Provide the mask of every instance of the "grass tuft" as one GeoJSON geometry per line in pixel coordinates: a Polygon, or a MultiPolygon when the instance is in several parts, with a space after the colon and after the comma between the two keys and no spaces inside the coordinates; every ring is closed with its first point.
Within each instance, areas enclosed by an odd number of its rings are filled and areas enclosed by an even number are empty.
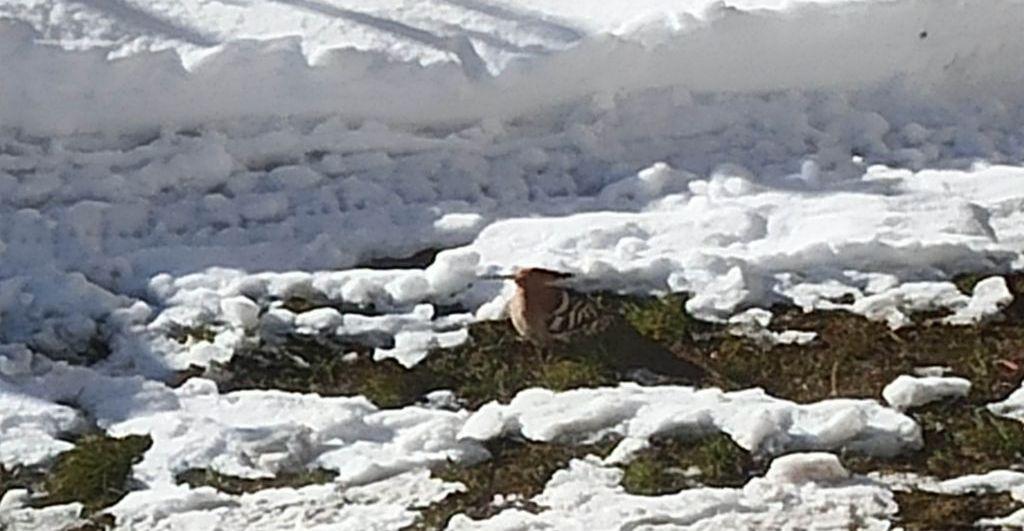
{"type": "Polygon", "coordinates": [[[103,435],[90,435],[79,440],[74,448],[59,455],[44,483],[46,494],[45,505],[81,502],[87,515],[115,503],[127,493],[132,465],[139,461],[152,442],[148,436],[133,435],[121,438],[114,438],[103,435]]]}
{"type": "Polygon", "coordinates": [[[736,487],[742,486],[751,477],[761,470],[750,454],[741,448],[727,435],[720,433],[690,441],[677,438],[660,438],[653,441],[650,447],[642,451],[630,462],[624,466],[623,486],[627,492],[640,495],[662,495],[697,486],[736,487]]]}

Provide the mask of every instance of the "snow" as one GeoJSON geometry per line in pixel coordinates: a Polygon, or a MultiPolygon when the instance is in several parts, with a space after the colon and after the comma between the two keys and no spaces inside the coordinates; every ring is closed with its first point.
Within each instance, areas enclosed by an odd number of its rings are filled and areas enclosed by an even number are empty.
{"type": "MultiPolygon", "coordinates": [[[[930,490],[937,492],[956,494],[1005,492],[1017,491],[1020,487],[1024,487],[1024,473],[1008,470],[996,470],[981,474],[964,476],[943,481],[930,490]]],[[[1020,494],[1014,493],[1015,498],[1020,499],[1020,494]]]]}
{"type": "Polygon", "coordinates": [[[220,493],[209,487],[190,490],[182,486],[159,492],[147,491],[131,493],[110,511],[124,528],[164,530],[181,529],[200,530],[233,529],[271,530],[284,528],[393,530],[411,524],[417,513],[412,509],[425,507],[460,489],[459,484],[448,484],[430,477],[426,470],[399,475],[370,485],[346,489],[336,484],[316,485],[298,488],[268,489],[238,496],[220,493]]]}
{"type": "MultiPolygon", "coordinates": [[[[948,281],[908,281],[948,270],[990,267],[1000,260],[996,254],[976,254],[971,247],[994,249],[992,241],[936,222],[953,216],[959,206],[944,198],[936,201],[917,194],[891,196],[846,192],[833,195],[802,195],[770,190],[738,196],[713,185],[704,195],[671,196],[639,213],[584,213],[561,217],[506,220],[490,224],[470,247],[481,255],[481,263],[512,267],[513,261],[579,272],[585,277],[597,277],[604,285],[626,290],[657,289],[696,293],[687,303],[687,311],[705,318],[722,318],[759,302],[787,298],[808,308],[846,309],[897,326],[908,325],[907,311],[968,307],[970,299],[948,281]],[[839,282],[855,299],[852,304],[832,303],[817,285],[839,282]],[[888,287],[873,293],[883,275],[889,278],[888,287]],[[871,270],[871,264],[886,264],[880,270],[871,270]],[[838,219],[849,214],[856,219],[838,219]]],[[[725,180],[719,177],[708,184],[719,185],[725,180]]],[[[983,169],[981,175],[1003,170],[983,169]]],[[[1009,168],[1017,180],[1023,175],[1009,168]]]]}
{"type": "Polygon", "coordinates": [[[54,506],[37,509],[29,506],[29,494],[27,490],[21,489],[10,489],[0,499],[0,524],[5,530],[16,531],[30,531],[52,529],[65,529],[86,523],[80,517],[83,506],[79,503],[74,503],[54,506]]]}
{"type": "Polygon", "coordinates": [[[812,454],[794,454],[776,459],[765,477],[752,479],[743,488],[694,488],[663,496],[640,496],[627,494],[619,484],[623,474],[620,469],[605,467],[593,459],[573,460],[567,469],[555,473],[542,493],[531,500],[543,507],[537,514],[518,509],[507,509],[486,520],[474,521],[463,515],[454,516],[449,525],[452,530],[486,529],[492,530],[533,529],[558,529],[575,530],[608,528],[610,521],[625,529],[650,529],[667,526],[683,529],[816,529],[849,528],[879,530],[891,528],[889,518],[898,511],[891,492],[877,483],[859,478],[850,478],[833,455],[812,454]]]}
{"type": "Polygon", "coordinates": [[[806,453],[782,456],[772,461],[771,465],[765,476],[766,479],[775,483],[803,484],[812,482],[817,483],[826,483],[838,481],[848,478],[849,474],[835,455],[827,453],[806,453]]]}
{"type": "Polygon", "coordinates": [[[975,286],[970,300],[967,305],[961,308],[954,314],[946,318],[947,323],[966,325],[975,324],[999,315],[1001,311],[1013,301],[1013,296],[1009,290],[1004,277],[989,277],[978,282],[975,286]]]}
{"type": "Polygon", "coordinates": [[[718,432],[725,432],[741,447],[754,453],[773,454],[803,450],[826,450],[842,448],[884,456],[918,448],[922,445],[920,429],[912,419],[871,400],[836,399],[807,404],[798,404],[769,396],[759,388],[725,393],[720,390],[670,386],[648,387],[625,383],[615,388],[578,389],[558,393],[538,388],[521,391],[508,405],[495,402],[486,404],[468,418],[459,433],[459,439],[486,440],[503,435],[513,435],[544,442],[596,439],[613,432],[626,438],[611,455],[612,462],[628,461],[629,454],[643,447],[643,442],[657,435],[698,436],[718,432]]]}
{"type": "Polygon", "coordinates": [[[1005,400],[999,402],[988,404],[988,409],[994,414],[1013,419],[1024,421],[1024,385],[1009,395],[1005,400]]]}
{"type": "Polygon", "coordinates": [[[926,376],[920,377],[905,375],[900,375],[882,389],[882,395],[886,402],[896,409],[904,410],[925,405],[932,402],[953,397],[966,397],[971,388],[971,382],[963,378],[938,376],[926,376]]]}
{"type": "MultiPolygon", "coordinates": [[[[111,510],[120,528],[166,530],[188,529],[200,531],[222,529],[274,530],[283,528],[392,530],[411,524],[417,515],[414,509],[424,507],[462,489],[460,485],[447,483],[430,477],[426,470],[403,474],[366,486],[346,488],[336,484],[314,485],[295,489],[287,488],[268,489],[249,494],[231,495],[220,493],[209,487],[194,489],[183,487],[131,492],[111,510]]],[[[27,509],[26,491],[16,489],[7,492],[0,504],[0,523],[10,530],[62,529],[81,522],[78,517],[82,507],[77,503],[37,509],[27,509]]]]}
{"type": "Polygon", "coordinates": [[[729,330],[733,335],[750,338],[756,341],[770,345],[787,344],[806,345],[813,341],[817,336],[816,332],[794,330],[786,330],[779,332],[774,331],[767,328],[773,317],[770,311],[759,308],[752,308],[728,318],[729,330]]]}
{"type": "MultiPolygon", "coordinates": [[[[258,2],[241,6],[197,1],[149,5],[126,0],[113,10],[99,3],[58,0],[16,0],[0,11],[26,24],[6,32],[2,48],[20,51],[5,62],[9,73],[34,91],[12,86],[0,106],[0,122],[30,129],[82,131],[108,126],[181,125],[245,116],[330,114],[342,109],[347,115],[378,120],[463,121],[522,113],[542,105],[570,101],[597,91],[608,93],[671,85],[702,91],[776,90],[871,86],[903,76],[928,90],[954,73],[968,81],[958,90],[979,90],[975,77],[1008,85],[1016,80],[1013,60],[1023,44],[1019,38],[1006,38],[1023,18],[1017,0],[996,0],[979,9],[951,2],[841,2],[840,8],[784,2],[744,2],[765,9],[749,11],[701,1],[672,6],[673,16],[694,21],[677,27],[663,24],[665,11],[646,11],[627,2],[615,2],[607,9],[583,9],[564,22],[543,13],[536,17],[516,4],[500,3],[494,8],[482,2],[388,2],[370,13],[356,1],[345,7],[309,0],[258,2]],[[603,33],[613,28],[597,14],[626,10],[653,23],[626,24],[614,37],[603,33]],[[71,91],[50,80],[69,72],[87,84],[71,91]],[[211,27],[217,39],[190,37],[179,28],[211,27]],[[72,50],[37,49],[29,44],[35,35],[72,50]],[[1005,62],[973,61],[972,56],[1000,54],[1005,62]],[[607,60],[624,66],[614,76],[607,75],[607,60]],[[576,25],[590,25],[596,33],[581,31],[576,25]],[[185,66],[175,51],[185,54],[185,66]]],[[[917,140],[921,133],[911,128],[909,136],[917,140]]]]}
{"type": "MultiPolygon", "coordinates": [[[[243,345],[301,334],[369,345],[375,358],[416,365],[433,349],[467,342],[470,322],[501,317],[511,286],[484,276],[534,264],[575,272],[582,288],[639,293],[690,292],[687,311],[770,343],[806,343],[812,332],[769,330],[771,305],[785,301],[806,309],[847,310],[897,327],[912,325],[914,312],[947,311],[949,324],[971,324],[997,318],[1011,300],[1003,274],[1024,267],[1024,101],[1021,97],[1024,11],[1021,0],[939,1],[656,0],[600,2],[443,0],[360,2],[349,0],[166,1],[12,0],[0,5],[0,313],[0,465],[45,465],[92,421],[113,434],[150,433],[155,444],[133,471],[139,485],[114,511],[139,528],[396,527],[448,489],[422,472],[435,463],[484,459],[480,442],[503,433],[539,440],[583,440],[613,432],[626,437],[609,461],[627,461],[652,435],[724,431],[746,448],[766,453],[847,448],[886,455],[920,446],[920,431],[909,417],[867,399],[795,404],[752,390],[733,392],[667,387],[522,392],[512,403],[467,411],[442,391],[422,406],[383,411],[364,399],[263,391],[220,392],[200,378],[173,390],[165,384],[176,371],[228,361],[243,345]],[[337,484],[238,497],[174,485],[173,474],[199,466],[253,478],[318,466],[339,472],[337,484]],[[443,249],[426,268],[370,269],[374,259],[409,256],[425,249],[443,249]],[[337,492],[381,487],[404,493],[345,505],[337,492]],[[963,272],[990,274],[967,297],[949,279],[963,272]],[[112,349],[103,362],[81,366],[99,342],[112,349]]],[[[886,489],[840,476],[826,457],[805,456],[742,489],[697,489],[658,499],[628,496],[619,489],[615,470],[579,460],[548,485],[549,511],[532,516],[504,510],[488,526],[631,522],[642,509],[658,522],[727,527],[806,521],[881,527],[894,510],[886,489]],[[798,487],[779,479],[802,470],[819,479],[798,487]],[[581,491],[594,495],[585,506],[570,503],[581,491]]],[[[30,510],[9,492],[2,526],[43,529],[78,516],[74,507],[30,510]]],[[[1020,391],[991,410],[1023,419],[1020,391]]]]}

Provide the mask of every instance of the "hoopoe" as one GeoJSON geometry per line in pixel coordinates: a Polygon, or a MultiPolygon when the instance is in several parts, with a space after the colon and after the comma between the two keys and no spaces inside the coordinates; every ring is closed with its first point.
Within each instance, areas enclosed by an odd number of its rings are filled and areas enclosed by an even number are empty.
{"type": "Polygon", "coordinates": [[[573,336],[594,335],[610,324],[608,317],[595,302],[588,297],[570,292],[566,287],[566,282],[573,275],[541,268],[525,268],[517,271],[513,277],[518,289],[509,303],[508,312],[512,323],[519,335],[536,344],[543,346],[558,342],[568,342],[573,336]]]}
{"type": "Polygon", "coordinates": [[[540,268],[522,268],[510,277],[518,288],[506,307],[512,324],[521,337],[542,348],[558,345],[569,347],[585,346],[592,350],[599,350],[613,356],[609,361],[623,368],[646,369],[665,375],[680,377],[693,381],[700,381],[705,375],[705,371],[695,364],[677,357],[661,345],[643,336],[619,313],[602,305],[599,299],[569,289],[571,274],[540,268]]]}

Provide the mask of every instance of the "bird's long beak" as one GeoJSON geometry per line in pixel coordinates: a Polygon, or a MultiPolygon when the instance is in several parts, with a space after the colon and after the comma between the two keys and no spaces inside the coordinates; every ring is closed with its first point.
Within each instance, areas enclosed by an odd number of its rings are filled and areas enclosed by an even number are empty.
{"type": "Polygon", "coordinates": [[[515,278],[515,274],[488,274],[486,275],[480,275],[478,278],[485,280],[511,280],[515,278]]]}

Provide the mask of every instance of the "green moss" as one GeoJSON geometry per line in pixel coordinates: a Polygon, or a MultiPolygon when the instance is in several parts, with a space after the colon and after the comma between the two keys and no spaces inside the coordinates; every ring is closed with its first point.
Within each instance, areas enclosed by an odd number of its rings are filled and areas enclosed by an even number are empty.
{"type": "Polygon", "coordinates": [[[571,445],[536,443],[499,439],[487,443],[492,459],[476,465],[465,467],[450,464],[435,471],[434,475],[447,481],[462,483],[466,488],[465,492],[453,494],[425,509],[415,523],[407,527],[407,531],[444,529],[448,521],[453,515],[461,513],[476,519],[487,518],[512,505],[521,509],[535,511],[540,509],[528,500],[540,493],[553,473],[568,466],[570,460],[591,454],[604,455],[614,447],[614,441],[604,441],[590,445],[571,445]],[[515,501],[496,505],[492,502],[498,494],[506,498],[513,497],[515,501]]]}
{"type": "Polygon", "coordinates": [[[741,448],[726,434],[717,434],[688,442],[677,438],[663,438],[654,440],[649,448],[642,451],[629,463],[624,466],[623,486],[628,493],[644,495],[661,495],[696,486],[735,487],[741,486],[760,469],[749,453],[741,448]]]}
{"type": "Polygon", "coordinates": [[[451,389],[472,408],[491,400],[508,401],[521,390],[532,387],[543,387],[560,390],[584,386],[610,385],[618,381],[616,370],[606,360],[596,353],[567,352],[542,350],[520,340],[507,322],[490,322],[473,325],[470,329],[470,341],[456,348],[433,351],[422,364],[413,369],[431,375],[438,387],[451,389]]]}
{"type": "Polygon", "coordinates": [[[280,474],[271,478],[250,479],[221,474],[215,471],[207,469],[190,469],[177,475],[177,482],[187,484],[191,487],[210,486],[220,491],[236,495],[272,488],[281,488],[286,487],[297,488],[309,485],[328,483],[332,481],[336,473],[321,469],[314,469],[301,472],[280,474]]]}
{"type": "Polygon", "coordinates": [[[604,368],[597,362],[591,359],[575,360],[567,359],[563,360],[557,360],[540,366],[536,376],[537,385],[549,389],[559,391],[583,387],[593,386],[605,380],[604,368]]]}
{"type": "Polygon", "coordinates": [[[413,403],[426,392],[435,388],[432,376],[426,371],[408,371],[393,360],[372,361],[370,348],[337,343],[321,338],[295,335],[282,344],[258,343],[239,350],[227,364],[216,364],[206,375],[217,381],[221,392],[243,389],[277,389],[296,392],[313,392],[327,396],[350,395],[363,395],[382,407],[396,407],[413,403]],[[345,356],[353,351],[356,355],[354,359],[345,356]]]}
{"type": "Polygon", "coordinates": [[[688,315],[685,309],[686,295],[672,294],[660,298],[648,297],[631,297],[623,301],[623,314],[629,323],[635,327],[641,334],[655,341],[667,344],[690,339],[690,334],[696,329],[708,326],[688,315]]]}
{"type": "Polygon", "coordinates": [[[982,470],[1016,467],[1024,458],[1024,429],[1019,421],[997,417],[986,410],[965,405],[937,405],[912,414],[925,431],[925,463],[927,472],[942,477],[952,477],[982,470]]]}
{"type": "Polygon", "coordinates": [[[139,461],[151,444],[149,436],[129,436],[122,438],[113,438],[102,435],[90,435],[79,440],[74,448],[59,455],[45,482],[46,504],[60,504],[78,501],[84,505],[87,514],[113,504],[122,498],[127,491],[132,465],[139,461]]]}
{"type": "Polygon", "coordinates": [[[1015,510],[1018,505],[1009,494],[967,495],[957,496],[924,492],[915,490],[910,492],[896,492],[895,496],[899,511],[895,523],[907,531],[962,530],[966,531],[980,529],[974,524],[979,519],[1003,516],[1015,510]]]}
{"type": "Polygon", "coordinates": [[[773,325],[776,329],[797,329],[817,332],[818,339],[807,346],[787,345],[766,346],[749,339],[714,333],[703,345],[696,345],[709,368],[721,373],[731,388],[762,387],[773,395],[802,402],[818,401],[833,396],[878,398],[883,387],[898,375],[911,373],[916,367],[938,365],[952,367],[954,374],[969,378],[974,384],[971,397],[973,404],[1002,399],[1019,386],[1024,370],[1024,327],[1009,322],[993,323],[970,327],[956,327],[937,324],[923,324],[893,332],[883,323],[873,322],[845,312],[820,312],[804,313],[794,308],[776,308],[777,315],[773,325]]]}

